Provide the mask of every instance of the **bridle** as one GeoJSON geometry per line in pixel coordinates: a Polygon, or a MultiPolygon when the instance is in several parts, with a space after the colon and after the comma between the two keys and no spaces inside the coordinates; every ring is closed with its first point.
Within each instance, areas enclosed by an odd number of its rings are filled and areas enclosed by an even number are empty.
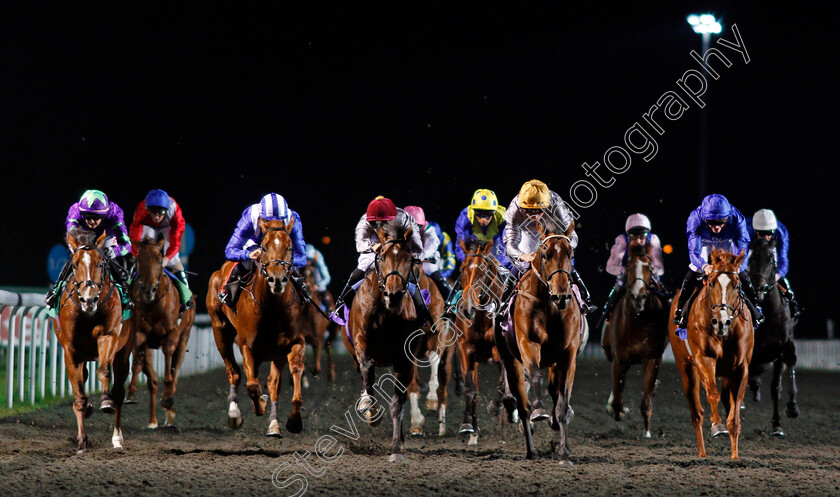
{"type": "MultiPolygon", "coordinates": [[[[467,258],[476,258],[483,259],[488,265],[478,264],[473,264],[472,269],[469,273],[470,280],[469,285],[463,287],[463,295],[470,296],[472,287],[477,284],[476,279],[476,271],[481,268],[482,274],[478,280],[480,281],[485,277],[494,275],[488,269],[497,267],[498,261],[495,257],[479,253],[466,253],[465,251],[464,260],[465,263],[467,258]]],[[[489,285],[482,284],[486,288],[493,290],[489,285]]],[[[467,272],[462,271],[462,277],[467,276],[467,272]]],[[[479,246],[480,251],[484,245],[479,246]]],[[[498,276],[498,271],[495,272],[498,276]]]]}
{"type": "MultiPolygon", "coordinates": [[[[157,291],[160,285],[164,273],[163,262],[161,257],[158,261],[158,263],[161,267],[161,271],[153,288],[156,298],[148,303],[152,304],[151,303],[159,302],[168,292],[169,287],[167,285],[166,291],[161,295],[157,295],[157,291]]],[[[142,278],[139,271],[137,271],[137,281],[142,284],[142,278]]],[[[163,256],[163,252],[159,249],[157,250],[161,252],[161,256],[163,256]]],[[[138,265],[139,267],[139,260],[138,265]]]]}
{"type": "MultiPolygon", "coordinates": [[[[563,268],[558,268],[550,272],[547,277],[543,278],[539,268],[535,267],[535,273],[537,277],[548,289],[548,293],[550,297],[553,297],[554,295],[550,288],[549,283],[555,274],[565,274],[569,280],[569,292],[563,294],[559,294],[559,296],[567,297],[567,299],[571,299],[571,283],[573,279],[571,272],[563,268]]],[[[561,234],[547,236],[540,241],[540,250],[543,249],[547,241],[555,238],[564,239],[571,244],[571,240],[568,236],[561,234]]],[[[539,266],[542,267],[542,261],[539,266]]]]}
{"type": "MultiPolygon", "coordinates": [[[[68,285],[70,299],[77,307],[81,309],[81,305],[79,299],[81,299],[81,290],[88,287],[93,287],[97,289],[96,297],[100,297],[105,283],[105,277],[107,260],[105,256],[98,247],[90,245],[84,245],[76,248],[73,254],[83,250],[94,250],[100,254],[101,259],[98,265],[100,269],[100,278],[99,282],[91,280],[78,281],[74,271],[71,279],[68,283],[74,283],[71,290],[69,284],[68,285]]],[[[114,289],[115,285],[110,285],[109,290],[104,299],[99,301],[103,303],[109,299],[114,289]]],[[[75,263],[72,267],[76,268],[75,263]]]]}
{"type": "MultiPolygon", "coordinates": [[[[407,243],[407,240],[401,239],[392,239],[382,242],[380,249],[376,254],[375,268],[379,284],[378,284],[380,292],[384,292],[386,280],[391,276],[396,276],[400,278],[403,289],[404,291],[406,289],[408,282],[408,277],[396,270],[392,270],[383,276],[381,272],[381,254],[387,246],[392,244],[403,245],[407,243]]],[[[413,271],[415,263],[412,257],[409,270],[409,276],[413,271]]]]}
{"type": "MultiPolygon", "coordinates": [[[[738,300],[737,308],[734,307],[725,302],[726,301],[716,304],[712,304],[711,293],[711,280],[708,280],[706,286],[706,298],[709,304],[709,309],[706,314],[711,318],[712,314],[719,309],[723,309],[731,311],[733,320],[741,316],[744,306],[744,302],[741,296],[741,289],[740,285],[735,287],[738,300]]],[[[710,272],[721,274],[738,275],[739,273],[735,271],[713,270],[710,272]]]]}
{"type": "MultiPolygon", "coordinates": [[[[293,266],[291,261],[287,261],[283,259],[274,259],[264,262],[260,261],[257,263],[260,269],[260,274],[264,277],[268,278],[268,274],[267,270],[272,267],[278,265],[285,267],[287,271],[292,271],[293,266]]],[[[285,228],[281,227],[272,227],[265,230],[266,234],[272,231],[281,231],[289,234],[285,228]]],[[[262,253],[265,253],[264,249],[262,253]]],[[[261,245],[261,249],[263,248],[261,245]]]]}
{"type": "MultiPolygon", "coordinates": [[[[776,260],[773,254],[773,247],[768,247],[770,253],[768,257],[770,261],[769,272],[769,276],[765,273],[768,271],[756,271],[756,274],[764,279],[764,283],[760,286],[756,286],[756,294],[758,302],[763,302],[777,284],[775,282],[775,275],[777,268],[776,260]]],[[[759,252],[754,250],[752,254],[758,254],[759,252]]]]}

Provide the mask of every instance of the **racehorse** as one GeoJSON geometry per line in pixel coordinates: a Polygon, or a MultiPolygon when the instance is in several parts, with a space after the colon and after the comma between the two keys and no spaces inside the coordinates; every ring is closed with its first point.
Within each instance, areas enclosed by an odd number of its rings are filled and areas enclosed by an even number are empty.
{"type": "MultiPolygon", "coordinates": [[[[740,409],[747,384],[748,370],[753,351],[754,337],[752,318],[741,293],[739,272],[744,256],[743,250],[738,257],[724,250],[715,249],[710,253],[708,263],[712,268],[689,311],[687,329],[685,341],[676,335],[676,324],[669,323],[669,338],[678,369],[681,373],[684,391],[688,401],[699,450],[699,457],[706,458],[702,427],[704,411],[700,402],[700,382],[702,381],[711,411],[710,416],[712,424],[711,433],[713,437],[729,432],[731,444],[731,459],[738,459],[738,442],[741,428],[740,409]],[[722,397],[727,414],[727,424],[723,425],[717,408],[722,397]],[[721,377],[721,391],[717,389],[716,377],[721,377]]],[[[675,313],[678,300],[678,295],[672,301],[671,316],[675,313]]]]}
{"type": "Polygon", "coordinates": [[[667,344],[668,323],[667,304],[652,288],[653,267],[650,255],[651,245],[631,246],[627,259],[623,276],[623,285],[626,290],[612,312],[609,320],[604,329],[609,346],[604,347],[606,358],[612,362],[612,390],[607,405],[607,411],[620,421],[628,410],[623,404],[623,393],[626,375],[632,364],[642,364],[644,371],[644,388],[640,408],[644,423],[644,438],[651,438],[650,421],[652,413],[652,400],[663,352],[667,344]]]}
{"type": "Polygon", "coordinates": [[[373,397],[374,391],[387,398],[383,383],[390,382],[394,389],[390,404],[390,413],[393,426],[390,462],[403,460],[404,433],[402,429],[403,407],[409,393],[416,395],[419,390],[416,376],[417,362],[426,341],[423,337],[434,323],[423,324],[409,294],[413,272],[421,288],[431,294],[430,312],[434,319],[443,313],[443,301],[434,284],[422,272],[407,247],[412,231],[411,227],[403,233],[393,227],[387,227],[377,232],[381,242],[376,251],[374,270],[367,275],[358,290],[349,313],[349,336],[344,335],[345,341],[362,377],[363,392],[355,407],[370,424],[376,426],[385,412],[373,397]],[[376,382],[375,367],[393,366],[393,374],[382,375],[376,382]]]}
{"type": "MultiPolygon", "coordinates": [[[[333,309],[332,296],[326,291],[328,301],[324,302],[320,295],[317,291],[312,291],[311,296],[311,304],[303,307],[301,317],[306,337],[306,342],[312,346],[314,351],[314,363],[311,369],[313,375],[318,376],[321,371],[321,354],[326,349],[328,373],[327,377],[330,382],[335,380],[335,371],[332,354],[332,343],[338,331],[337,326],[320,312],[316,307],[323,308],[325,313],[330,313],[333,309]]],[[[310,261],[301,271],[307,285],[311,290],[317,288],[315,281],[314,265],[310,261]]]]}
{"type": "Polygon", "coordinates": [[[496,343],[501,356],[512,392],[516,399],[526,443],[526,459],[534,459],[535,452],[532,436],[531,423],[549,419],[551,428],[560,431],[560,464],[571,465],[567,428],[574,414],[570,402],[576,366],[577,353],[583,342],[585,326],[579,305],[574,302],[571,273],[573,252],[570,236],[574,228],[573,222],[564,234],[545,233],[541,235],[536,257],[520,280],[512,310],[513,330],[505,333],[496,330],[496,343]],[[543,406],[542,393],[542,370],[549,367],[548,389],[553,401],[551,412],[547,413],[543,406]],[[536,399],[532,406],[526,388],[526,374],[536,399]]]}
{"type": "Polygon", "coordinates": [[[74,230],[67,234],[67,242],[72,251],[72,275],[64,289],[58,308],[58,317],[54,326],[57,339],[63,348],[67,373],[74,392],[73,410],[76,416],[78,428],[77,439],[77,453],[84,453],[89,444],[84,425],[84,419],[92,415],[93,408],[85,394],[84,387],[88,377],[87,361],[98,360],[99,364],[96,373],[102,385],[100,411],[107,414],[115,414],[112,444],[115,449],[122,449],[124,440],[121,429],[121,418],[125,389],[124,385],[128,375],[130,354],[133,348],[134,337],[130,327],[123,327],[121,322],[122,308],[119,292],[108,270],[106,257],[103,253],[106,237],[104,232],[97,240],[93,232],[74,230]],[[112,370],[114,376],[113,391],[111,387],[112,370]]]}
{"type": "Polygon", "coordinates": [[[286,423],[286,429],[292,433],[302,432],[301,407],[302,403],[301,378],[304,368],[305,337],[301,324],[302,300],[291,279],[293,249],[290,234],[295,221],[269,220],[259,219],[259,227],[264,236],[260,246],[262,253],[256,262],[258,267],[248,283],[243,283],[242,292],[232,308],[222,304],[217,297],[227,277],[237,262],[229,261],[211,276],[206,302],[214,332],[217,347],[224,361],[230,385],[230,392],[227,398],[228,410],[228,425],[234,429],[240,427],[243,421],[239,410],[237,393],[241,372],[234,356],[233,345],[238,343],[247,380],[246,387],[254,406],[254,414],[263,416],[268,399],[263,395],[257,375],[262,362],[271,361],[271,370],[267,382],[271,404],[267,436],[282,438],[278,418],[280,380],[283,368],[287,363],[293,379],[292,411],[286,423]]]}
{"type": "Polygon", "coordinates": [[[488,406],[491,413],[498,415],[500,405],[504,405],[509,415],[507,420],[514,422],[516,401],[510,391],[502,362],[495,344],[495,334],[494,329],[498,324],[495,318],[504,284],[500,279],[497,260],[492,255],[493,241],[481,242],[477,240],[466,243],[462,238],[459,242],[465,255],[460,276],[460,285],[463,290],[455,318],[461,372],[465,379],[465,404],[464,419],[458,433],[470,435],[468,445],[474,445],[478,443],[479,430],[477,421],[478,371],[478,363],[491,360],[499,365],[500,378],[497,399],[493,399],[488,406]]]}
{"type": "Polygon", "coordinates": [[[135,333],[134,362],[132,366],[132,378],[129,386],[127,403],[136,403],[137,380],[141,369],[146,376],[150,399],[150,410],[147,428],[154,429],[158,427],[156,408],[158,381],[152,358],[152,349],[161,349],[165,357],[164,374],[164,391],[160,405],[166,410],[164,427],[175,427],[174,395],[177,388],[179,371],[183,361],[192,326],[196,315],[194,307],[186,310],[179,319],[180,299],[178,289],[166,274],[162,265],[166,240],[160,234],[157,239],[145,238],[138,243],[132,242],[138,252],[136,268],[138,273],[131,287],[131,293],[135,308],[130,323],[135,333]]]}
{"type": "Polygon", "coordinates": [[[773,375],[771,383],[771,390],[773,403],[772,430],[771,435],[784,436],[780,423],[779,404],[781,397],[781,381],[784,368],[788,370],[789,390],[789,399],[786,410],[786,415],[791,418],[797,417],[799,413],[796,395],[795,367],[797,359],[793,331],[797,321],[791,315],[790,308],[783,298],[779,286],[776,282],[777,265],[774,251],[775,239],[767,240],[759,238],[750,244],[751,252],[748,263],[749,274],[756,287],[757,299],[767,319],[756,331],[755,345],[749,372],[749,385],[755,401],[760,399],[759,387],[762,374],[773,364],[773,375]]]}

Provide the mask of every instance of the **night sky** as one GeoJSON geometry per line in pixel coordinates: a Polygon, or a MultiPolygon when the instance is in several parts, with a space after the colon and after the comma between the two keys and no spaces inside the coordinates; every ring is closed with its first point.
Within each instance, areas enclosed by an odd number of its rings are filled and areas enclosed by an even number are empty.
{"type": "Polygon", "coordinates": [[[468,13],[423,8],[417,3],[408,11],[326,6],[305,12],[251,5],[225,11],[203,5],[177,10],[86,7],[14,11],[6,4],[0,13],[3,176],[0,285],[47,286],[47,251],[62,239],[67,208],[88,188],[101,189],[130,216],[149,189],[163,188],[178,201],[198,240],[189,265],[202,310],[208,276],[224,261],[223,249],[243,209],[270,191],[281,193],[301,216],[306,239],[324,251],[337,292],[356,262],[352,230],[370,199],[381,193],[400,205],[420,205],[449,232],[476,188],[491,188],[506,206],[524,181],[538,177],[568,201],[572,184],[585,178],[582,163],[602,162],[606,150],[624,143],[624,133],[637,122],[651,132],[642,115],[668,90],[679,94],[690,106],[678,120],[657,119],[665,133],[655,136],[659,152],[648,162],[634,153],[629,169],[615,177],[612,187],[597,187],[597,202],[579,211],[577,264],[600,306],[614,280],[603,271],[611,241],[621,232],[628,213],[646,212],[661,240],[676,250],[666,257],[666,280],[673,289],[687,270],[685,220],[706,193],[723,193],[747,217],[760,208],[772,208],[791,233],[791,280],[806,311],[796,336],[824,337],[826,317],[836,317],[838,228],[836,153],[838,101],[836,13],[800,4],[778,13],[761,6],[669,2],[658,8],[604,4],[550,11],[476,6],[468,13]],[[707,78],[708,170],[707,190],[699,189],[700,110],[676,84],[684,71],[700,68],[689,53],[700,49],[701,37],[692,32],[684,17],[705,9],[722,18],[724,39],[735,41],[731,28],[736,23],[751,60],[712,42],[732,63],[731,68],[712,61],[721,78],[707,78]],[[329,247],[319,243],[324,234],[333,238],[329,247]]]}

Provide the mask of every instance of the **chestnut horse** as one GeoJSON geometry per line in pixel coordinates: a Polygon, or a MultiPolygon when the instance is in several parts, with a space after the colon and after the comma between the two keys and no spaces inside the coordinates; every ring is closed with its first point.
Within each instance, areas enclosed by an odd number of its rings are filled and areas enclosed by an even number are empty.
{"type": "Polygon", "coordinates": [[[74,392],[73,410],[76,416],[78,428],[77,439],[77,452],[84,453],[89,444],[84,425],[84,419],[92,415],[93,408],[85,394],[84,387],[88,377],[87,361],[99,360],[99,365],[96,373],[102,385],[100,411],[107,414],[115,414],[112,442],[114,449],[123,449],[123,437],[121,427],[121,418],[125,389],[124,385],[129,371],[129,359],[133,346],[134,337],[130,327],[123,327],[121,322],[122,310],[119,292],[107,269],[108,262],[102,252],[106,238],[105,232],[94,241],[95,233],[75,230],[67,234],[67,241],[72,251],[72,275],[66,286],[60,299],[55,327],[56,336],[63,348],[67,373],[74,392]],[[111,388],[112,369],[114,377],[113,392],[111,388]]]}
{"type": "Polygon", "coordinates": [[[516,399],[526,443],[526,459],[532,459],[536,456],[530,423],[550,419],[550,428],[560,431],[560,464],[572,465],[567,437],[567,427],[574,414],[570,402],[576,366],[577,353],[583,342],[584,324],[580,309],[573,294],[571,270],[573,253],[570,236],[574,228],[573,222],[565,234],[543,234],[532,267],[523,275],[518,284],[518,292],[512,309],[513,331],[504,333],[497,331],[496,343],[503,361],[511,390],[516,399]],[[549,368],[548,390],[554,402],[548,414],[542,405],[542,368],[549,368]],[[536,399],[532,406],[526,388],[526,375],[536,399]]]}
{"type": "Polygon", "coordinates": [[[179,370],[183,361],[192,326],[196,315],[194,307],[186,310],[179,320],[180,296],[176,286],[165,273],[162,264],[166,239],[160,234],[157,240],[145,238],[139,243],[131,242],[138,249],[137,264],[137,275],[131,287],[131,293],[135,307],[131,322],[135,335],[134,362],[132,366],[132,379],[129,386],[127,404],[131,400],[136,401],[137,381],[141,368],[146,376],[150,399],[150,410],[147,428],[154,429],[158,427],[156,408],[158,381],[152,358],[152,349],[161,349],[165,357],[164,376],[164,390],[160,406],[166,410],[164,427],[175,427],[174,395],[177,388],[179,370]]]}
{"type": "Polygon", "coordinates": [[[494,398],[488,405],[491,414],[498,415],[500,405],[504,404],[510,422],[516,422],[516,402],[508,387],[507,378],[495,342],[495,328],[498,324],[495,318],[504,284],[498,270],[498,261],[492,254],[493,241],[483,242],[476,240],[467,243],[461,238],[459,242],[465,255],[460,275],[460,285],[463,291],[455,318],[461,372],[465,379],[465,404],[464,419],[458,433],[470,435],[468,445],[474,445],[478,443],[479,430],[477,421],[478,371],[479,362],[493,361],[499,365],[499,378],[498,398],[494,398]]]}
{"type": "Polygon", "coordinates": [[[789,398],[785,412],[788,417],[795,418],[799,413],[796,397],[795,367],[797,359],[793,331],[797,321],[791,315],[790,307],[784,299],[776,280],[777,265],[774,251],[775,239],[767,240],[759,238],[750,244],[751,252],[748,263],[748,270],[756,289],[758,304],[762,306],[763,312],[767,319],[756,331],[755,345],[749,372],[749,385],[755,401],[760,399],[759,387],[762,374],[773,364],[773,374],[771,382],[771,391],[773,404],[772,427],[771,436],[785,436],[780,424],[779,403],[781,396],[781,379],[785,368],[788,372],[789,398]]]}
{"type": "Polygon", "coordinates": [[[326,349],[328,373],[327,377],[330,382],[335,380],[335,371],[332,354],[332,344],[339,327],[315,308],[322,306],[327,314],[333,310],[332,296],[327,291],[328,301],[323,302],[319,292],[315,291],[316,288],[313,263],[309,262],[302,270],[302,274],[311,292],[311,305],[303,306],[301,318],[306,337],[306,342],[312,346],[314,351],[314,363],[311,370],[312,374],[316,376],[320,375],[321,369],[321,354],[326,349]]]}
{"type": "Polygon", "coordinates": [[[411,227],[403,233],[392,227],[378,230],[380,245],[377,250],[374,270],[367,275],[358,290],[349,313],[349,337],[345,335],[345,341],[362,377],[363,389],[361,397],[355,407],[371,425],[377,425],[385,412],[373,397],[374,391],[387,398],[384,383],[391,383],[394,389],[390,404],[390,413],[393,425],[390,462],[404,460],[402,452],[405,437],[402,428],[404,405],[409,393],[417,395],[416,363],[426,342],[414,332],[422,329],[419,335],[428,334],[428,327],[421,323],[409,292],[411,272],[417,277],[421,288],[430,292],[432,299],[430,310],[433,317],[442,315],[443,301],[434,284],[422,272],[407,247],[412,231],[411,227]],[[375,367],[394,366],[394,375],[386,374],[376,380],[375,367]]]}
{"type": "MultiPolygon", "coordinates": [[[[699,450],[699,456],[705,459],[706,453],[702,429],[704,411],[700,401],[700,382],[702,382],[709,403],[713,437],[728,432],[731,443],[731,459],[738,459],[738,442],[741,428],[740,409],[747,384],[749,366],[753,351],[754,337],[752,317],[741,295],[739,272],[744,256],[743,251],[737,256],[724,250],[715,249],[710,253],[708,263],[712,268],[689,311],[686,341],[681,340],[676,334],[676,324],[669,323],[669,338],[677,366],[681,374],[685,394],[688,401],[699,450]],[[727,412],[727,424],[723,426],[717,406],[722,399],[727,412]],[[721,391],[717,389],[716,377],[721,377],[721,391]]],[[[671,315],[675,312],[679,300],[677,295],[672,302],[671,315]]]]}
{"type": "Polygon", "coordinates": [[[290,278],[293,250],[290,235],[294,221],[270,220],[259,219],[259,227],[264,236],[260,246],[262,253],[256,263],[258,269],[247,284],[243,284],[242,292],[232,308],[222,304],[217,297],[236,262],[229,261],[211,276],[206,303],[213,327],[216,344],[225,364],[231,390],[227,398],[228,410],[228,425],[235,429],[243,424],[238,404],[237,389],[240,382],[241,372],[234,356],[234,343],[238,343],[247,380],[247,391],[254,405],[254,414],[264,416],[267,399],[262,393],[258,373],[261,362],[271,361],[271,370],[267,382],[271,404],[267,436],[282,438],[278,417],[280,380],[283,368],[287,362],[293,381],[292,411],[286,423],[286,429],[292,433],[300,433],[302,429],[301,407],[302,403],[301,378],[304,368],[305,339],[300,319],[303,303],[290,278]]]}
{"type": "Polygon", "coordinates": [[[652,402],[656,381],[664,350],[667,344],[668,322],[668,306],[656,292],[651,291],[653,272],[653,267],[650,255],[651,245],[631,245],[625,266],[623,278],[624,294],[613,310],[604,329],[608,345],[604,349],[607,359],[612,362],[612,390],[607,405],[607,411],[620,421],[628,410],[623,404],[623,394],[626,374],[633,364],[642,364],[644,371],[644,387],[640,408],[644,423],[644,438],[651,438],[650,421],[652,413],[652,402]]]}

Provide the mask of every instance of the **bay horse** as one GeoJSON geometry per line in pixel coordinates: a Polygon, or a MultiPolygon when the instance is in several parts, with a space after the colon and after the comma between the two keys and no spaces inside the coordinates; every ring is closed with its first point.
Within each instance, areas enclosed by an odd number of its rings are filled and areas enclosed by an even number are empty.
{"type": "Polygon", "coordinates": [[[507,378],[495,341],[495,327],[499,326],[496,317],[504,284],[500,277],[498,266],[499,262],[492,254],[493,241],[483,242],[474,239],[468,243],[460,238],[459,243],[465,255],[460,274],[460,285],[463,290],[462,297],[459,301],[455,318],[461,372],[465,379],[465,408],[463,422],[459,429],[459,434],[470,434],[468,445],[477,445],[479,433],[477,412],[478,400],[478,363],[491,361],[499,365],[499,377],[498,398],[492,399],[488,406],[491,414],[498,415],[500,405],[504,405],[508,413],[508,421],[516,422],[516,402],[508,386],[507,378]]]}
{"type": "Polygon", "coordinates": [[[77,420],[77,453],[84,453],[90,444],[84,425],[84,419],[92,416],[93,408],[85,394],[84,388],[88,377],[87,361],[99,360],[99,365],[96,373],[102,385],[100,411],[107,414],[114,414],[114,430],[111,441],[114,449],[122,449],[124,440],[121,428],[121,419],[125,390],[125,383],[129,370],[129,360],[134,338],[132,330],[121,323],[122,307],[119,292],[107,268],[108,263],[103,251],[106,239],[105,232],[96,239],[93,232],[73,230],[67,234],[67,242],[73,253],[71,257],[72,273],[59,301],[58,314],[54,327],[57,338],[64,350],[65,364],[74,394],[73,410],[77,420]],[[113,375],[113,390],[111,389],[112,371],[113,375]]]}
{"type": "Polygon", "coordinates": [[[775,255],[775,239],[767,240],[758,238],[749,245],[751,251],[748,262],[748,270],[756,289],[758,304],[762,306],[763,312],[767,319],[756,331],[754,351],[749,371],[749,385],[755,401],[761,399],[759,390],[762,374],[773,364],[773,373],[771,384],[771,393],[773,404],[772,427],[771,436],[785,436],[780,424],[779,403],[781,396],[781,386],[782,374],[786,368],[788,375],[789,397],[785,413],[792,419],[798,416],[797,390],[795,378],[795,368],[797,360],[795,343],[793,333],[797,320],[792,317],[790,308],[783,298],[776,277],[777,267],[775,255]]]}
{"type": "Polygon", "coordinates": [[[333,311],[332,295],[327,292],[327,302],[323,301],[319,292],[315,291],[317,287],[315,281],[314,264],[310,261],[302,270],[302,275],[311,291],[311,304],[303,307],[301,317],[306,338],[306,343],[312,345],[314,352],[314,363],[311,369],[312,375],[319,376],[322,370],[321,365],[321,353],[326,350],[328,374],[327,379],[334,382],[335,376],[335,371],[332,354],[332,343],[338,331],[337,325],[327,318],[314,307],[323,305],[324,312],[329,313],[333,311]]]}
{"type": "Polygon", "coordinates": [[[196,314],[194,307],[186,310],[179,316],[180,298],[178,289],[163,269],[165,238],[160,234],[157,239],[145,238],[139,242],[131,242],[138,251],[136,268],[137,273],[130,290],[135,307],[131,320],[131,325],[135,333],[134,362],[132,366],[132,378],[129,386],[127,403],[131,400],[136,401],[137,381],[141,368],[146,377],[150,400],[150,409],[147,429],[156,429],[158,425],[156,410],[158,379],[153,363],[152,349],[161,349],[164,356],[164,390],[160,404],[165,410],[165,428],[175,428],[174,396],[178,383],[178,377],[196,314]]]}
{"type": "Polygon", "coordinates": [[[430,311],[433,317],[442,315],[443,301],[433,282],[423,274],[407,247],[412,231],[411,227],[404,232],[392,226],[387,226],[377,232],[381,242],[376,252],[374,270],[368,273],[358,290],[349,312],[348,326],[349,336],[345,335],[345,342],[361,375],[363,386],[362,394],[355,407],[368,423],[375,426],[382,420],[384,410],[373,397],[374,391],[387,398],[383,385],[388,382],[394,385],[390,403],[390,415],[393,426],[390,462],[404,460],[402,452],[405,438],[402,426],[404,405],[410,391],[415,396],[418,392],[415,360],[420,357],[426,341],[413,332],[421,329],[420,336],[428,333],[430,323],[423,325],[412,301],[409,285],[412,271],[422,287],[431,294],[430,311]],[[393,375],[385,374],[376,380],[375,367],[393,366],[393,375]]]}
{"type": "MultiPolygon", "coordinates": [[[[738,444],[741,428],[740,409],[747,384],[748,371],[753,351],[754,337],[752,317],[741,295],[739,270],[744,258],[743,250],[738,256],[716,248],[710,253],[708,263],[712,268],[689,311],[685,341],[676,335],[676,324],[669,323],[669,338],[677,366],[682,378],[684,392],[688,401],[699,450],[699,457],[706,458],[706,453],[702,429],[704,411],[700,401],[700,383],[704,387],[709,405],[713,436],[729,433],[732,460],[738,459],[738,444]],[[727,412],[727,425],[723,425],[718,409],[721,399],[727,412]],[[716,382],[717,377],[721,378],[721,389],[719,392],[716,382]]],[[[675,313],[678,300],[675,296],[671,308],[671,316],[675,313]]]]}
{"type": "Polygon", "coordinates": [[[246,389],[253,403],[255,416],[264,416],[268,397],[272,401],[267,436],[282,438],[278,419],[280,380],[283,368],[287,362],[293,381],[292,410],[285,425],[290,433],[301,433],[303,425],[301,414],[302,399],[301,376],[304,370],[305,337],[301,324],[302,301],[291,280],[293,248],[290,234],[295,221],[267,220],[260,218],[257,224],[264,235],[260,246],[261,254],[256,261],[257,269],[247,284],[243,283],[241,293],[232,308],[221,303],[217,296],[237,261],[228,261],[211,276],[206,302],[219,352],[225,364],[230,387],[227,399],[229,427],[236,429],[243,423],[238,404],[237,390],[241,379],[241,372],[234,355],[234,344],[238,344],[247,381],[246,389]],[[269,396],[263,395],[258,376],[260,363],[268,361],[272,364],[267,383],[269,396]]]}
{"type": "Polygon", "coordinates": [[[516,400],[526,444],[526,459],[535,458],[531,423],[549,419],[551,428],[560,432],[560,465],[571,465],[567,428],[574,414],[570,402],[576,367],[577,353],[583,342],[585,323],[573,294],[571,270],[573,253],[570,236],[574,229],[573,222],[564,234],[546,233],[541,234],[536,257],[518,283],[517,294],[512,310],[513,330],[505,333],[496,330],[496,343],[503,362],[511,390],[516,400]],[[550,414],[543,408],[542,373],[541,368],[549,368],[548,389],[553,402],[550,414]],[[526,378],[530,381],[531,389],[536,398],[533,404],[529,401],[526,386],[526,378]]]}
{"type": "Polygon", "coordinates": [[[626,375],[632,365],[641,364],[644,370],[644,386],[640,408],[644,424],[644,438],[651,438],[650,423],[652,412],[652,403],[658,372],[667,343],[668,323],[668,306],[652,288],[653,282],[653,264],[650,256],[651,246],[647,245],[631,245],[627,258],[623,278],[624,294],[613,310],[604,329],[608,345],[604,349],[607,359],[612,362],[612,389],[606,410],[619,422],[629,410],[623,406],[623,393],[626,375]]]}

